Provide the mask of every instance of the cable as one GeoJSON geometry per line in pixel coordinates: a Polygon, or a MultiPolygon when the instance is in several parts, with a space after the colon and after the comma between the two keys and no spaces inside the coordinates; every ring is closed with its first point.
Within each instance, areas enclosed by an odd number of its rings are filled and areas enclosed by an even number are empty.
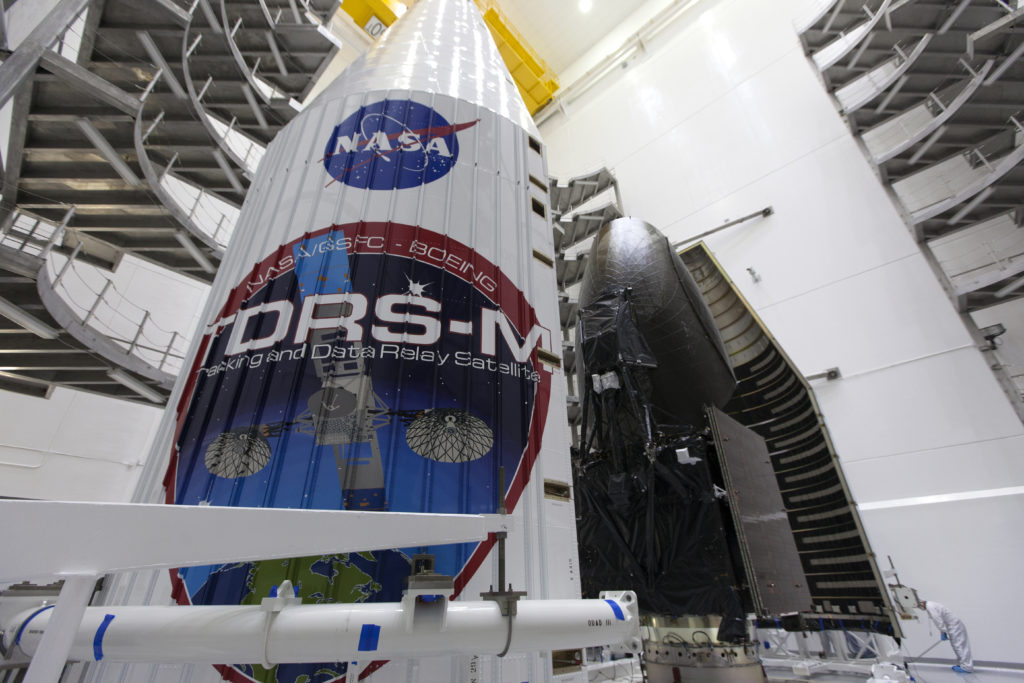
{"type": "Polygon", "coordinates": [[[508,653],[510,646],[512,636],[513,622],[513,616],[510,604],[508,611],[508,623],[507,636],[504,648],[497,656],[500,657],[504,657],[508,653]]]}
{"type": "Polygon", "coordinates": [[[707,640],[707,646],[714,647],[714,642],[706,632],[702,630],[695,630],[691,639],[695,646],[701,646],[696,642],[696,637],[698,633],[703,635],[707,640]]]}

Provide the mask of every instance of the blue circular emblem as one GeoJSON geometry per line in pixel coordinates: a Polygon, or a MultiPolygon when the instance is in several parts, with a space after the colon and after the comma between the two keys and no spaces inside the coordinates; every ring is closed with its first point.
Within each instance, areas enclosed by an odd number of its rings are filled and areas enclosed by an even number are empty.
{"type": "Polygon", "coordinates": [[[324,168],[334,180],[359,189],[385,190],[404,189],[419,186],[441,178],[450,171],[458,157],[457,131],[476,125],[477,121],[452,124],[430,107],[410,100],[383,100],[362,107],[333,128],[324,152],[324,168]]]}

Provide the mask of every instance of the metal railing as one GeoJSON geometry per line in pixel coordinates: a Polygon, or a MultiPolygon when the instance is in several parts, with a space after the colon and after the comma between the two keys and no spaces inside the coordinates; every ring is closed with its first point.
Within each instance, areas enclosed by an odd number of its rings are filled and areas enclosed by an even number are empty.
{"type": "MultiPolygon", "coordinates": [[[[173,169],[178,159],[178,153],[174,154],[162,169],[152,163],[145,148],[147,139],[165,122],[163,109],[148,123],[144,120],[145,104],[149,93],[160,78],[162,72],[158,72],[141,99],[143,103],[136,122],[137,150],[140,165],[151,187],[161,201],[171,209],[175,217],[187,226],[192,233],[199,237],[205,237],[207,242],[223,251],[231,237],[238,219],[239,209],[214,193],[173,173],[173,169]]],[[[256,153],[250,150],[250,156],[256,153]]]]}
{"type": "Polygon", "coordinates": [[[80,245],[69,256],[51,255],[45,264],[51,288],[69,307],[80,324],[112,341],[129,355],[134,356],[161,372],[173,377],[181,371],[192,334],[167,329],[156,322],[148,309],[132,302],[118,289],[113,280],[107,277],[98,269],[77,261],[80,245]]]}
{"type": "Polygon", "coordinates": [[[6,230],[0,231],[0,246],[40,258],[45,258],[53,247],[63,239],[64,230],[74,211],[70,208],[62,223],[57,225],[36,216],[16,210],[11,221],[6,230]]]}
{"type": "Polygon", "coordinates": [[[199,113],[205,117],[216,134],[217,140],[221,147],[229,151],[242,166],[248,175],[254,177],[261,161],[266,151],[266,147],[235,129],[237,118],[233,118],[229,123],[224,123],[221,119],[205,111],[199,113]]]}
{"type": "Polygon", "coordinates": [[[207,93],[214,84],[213,76],[208,76],[200,85],[193,81],[190,69],[190,57],[201,45],[204,33],[197,33],[193,39],[189,35],[190,27],[186,32],[186,41],[188,45],[183,61],[184,77],[186,88],[201,122],[223,152],[250,177],[254,177],[259,164],[265,152],[265,146],[236,129],[237,118],[225,123],[223,119],[210,113],[203,101],[207,93]]]}
{"type": "MultiPolygon", "coordinates": [[[[239,16],[235,20],[233,24],[228,25],[229,19],[225,3],[221,0],[222,19],[226,25],[226,38],[230,49],[239,67],[255,92],[268,104],[276,100],[288,100],[298,103],[291,94],[287,93],[272,84],[268,79],[261,76],[262,57],[258,57],[250,64],[243,52],[235,42],[235,37],[238,31],[243,28],[243,18],[239,16]]],[[[322,19],[310,9],[308,2],[304,2],[302,11],[296,11],[296,23],[307,23],[317,26],[322,26],[322,19]]],[[[278,23],[284,15],[283,11],[278,11],[273,18],[272,28],[276,30],[278,23]]],[[[260,8],[264,10],[264,21],[267,21],[269,9],[265,4],[260,8]]],[[[280,53],[274,52],[275,59],[281,59],[280,53]]],[[[257,30],[266,30],[261,25],[257,30]]]]}
{"type": "Polygon", "coordinates": [[[169,168],[165,168],[160,177],[160,185],[167,195],[174,200],[193,224],[204,234],[209,236],[221,249],[225,249],[237,223],[240,210],[225,201],[216,195],[169,172],[169,168]]]}
{"type": "MultiPolygon", "coordinates": [[[[973,204],[984,200],[994,183],[1024,159],[1024,128],[1021,123],[1024,118],[1018,113],[1008,118],[1006,130],[916,173],[894,182],[892,186],[904,207],[911,215],[915,223],[937,215],[970,198],[975,197],[965,207],[965,213],[971,209],[973,204]]],[[[959,212],[948,222],[956,224],[963,216],[959,212]]]]}
{"type": "MultiPolygon", "coordinates": [[[[861,5],[861,10],[866,19],[848,30],[840,31],[838,37],[817,51],[812,58],[819,70],[824,71],[846,56],[866,38],[874,29],[877,24],[887,13],[892,0],[872,0],[872,4],[877,4],[873,9],[866,3],[861,5]]],[[[838,10],[842,8],[845,3],[838,3],[834,11],[830,14],[823,30],[828,32],[832,23],[838,15],[838,10]]]]}
{"type": "Polygon", "coordinates": [[[814,26],[828,13],[838,4],[839,0],[805,0],[800,6],[795,9],[792,22],[795,29],[798,34],[802,34],[814,26]]]}
{"type": "Polygon", "coordinates": [[[86,18],[90,5],[87,5],[68,25],[52,42],[49,48],[61,56],[71,61],[76,61],[82,43],[86,18]]]}
{"type": "Polygon", "coordinates": [[[125,352],[170,377],[180,373],[192,334],[168,329],[154,321],[148,309],[129,300],[101,270],[77,259],[82,248],[81,243],[68,255],[54,253],[54,248],[63,242],[68,223],[76,212],[71,206],[60,224],[56,224],[27,212],[16,211],[7,229],[0,232],[0,247],[41,259],[52,289],[68,307],[77,322],[121,347],[125,352]]]}

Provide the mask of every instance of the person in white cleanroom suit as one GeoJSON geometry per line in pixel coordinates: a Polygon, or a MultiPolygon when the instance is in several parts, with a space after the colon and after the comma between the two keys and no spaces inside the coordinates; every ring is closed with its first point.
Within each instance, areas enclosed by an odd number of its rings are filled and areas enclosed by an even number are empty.
{"type": "Polygon", "coordinates": [[[967,632],[964,622],[943,605],[937,602],[928,600],[922,600],[917,607],[926,611],[930,619],[940,631],[943,640],[948,640],[959,661],[958,665],[952,666],[953,670],[962,673],[971,673],[973,669],[973,662],[967,632]]]}

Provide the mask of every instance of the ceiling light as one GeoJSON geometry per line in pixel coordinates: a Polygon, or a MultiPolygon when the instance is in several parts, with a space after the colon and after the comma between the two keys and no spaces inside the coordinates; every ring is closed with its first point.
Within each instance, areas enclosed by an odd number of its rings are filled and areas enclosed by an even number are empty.
{"type": "Polygon", "coordinates": [[[593,0],[579,0],[578,8],[581,13],[588,13],[592,9],[593,5],[593,0]]]}

